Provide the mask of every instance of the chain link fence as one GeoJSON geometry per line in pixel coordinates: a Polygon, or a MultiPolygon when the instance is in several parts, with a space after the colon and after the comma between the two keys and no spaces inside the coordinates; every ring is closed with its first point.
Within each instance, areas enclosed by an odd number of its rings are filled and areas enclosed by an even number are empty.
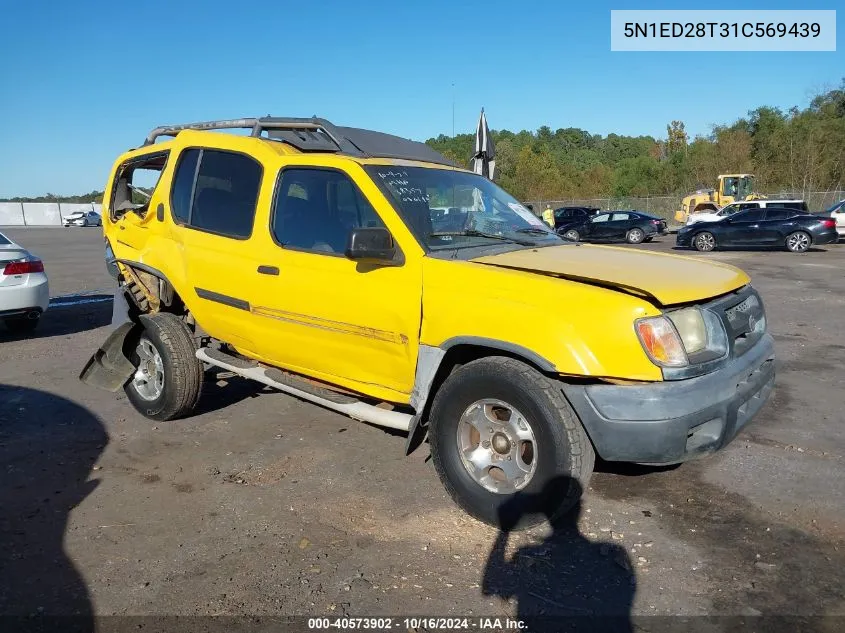
{"type": "MultiPolygon", "coordinates": [[[[553,209],[568,206],[578,206],[593,207],[611,211],[616,210],[639,210],[666,219],[671,224],[675,222],[674,217],[675,212],[680,208],[681,196],[657,196],[647,197],[591,198],[592,199],[573,198],[561,200],[526,201],[531,204],[535,213],[540,215],[547,204],[553,209]]],[[[806,201],[811,212],[818,212],[823,211],[839,201],[845,198],[845,190],[805,192],[783,191],[762,194],[769,199],[802,199],[806,201]]]]}

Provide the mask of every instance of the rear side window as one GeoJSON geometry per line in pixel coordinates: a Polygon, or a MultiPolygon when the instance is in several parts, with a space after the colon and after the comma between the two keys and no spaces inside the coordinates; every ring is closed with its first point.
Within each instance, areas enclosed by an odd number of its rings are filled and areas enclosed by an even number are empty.
{"type": "Polygon", "coordinates": [[[4,235],[0,234],[0,245],[8,245],[11,243],[4,235]]]}
{"type": "Polygon", "coordinates": [[[760,221],[763,216],[763,210],[757,209],[751,209],[753,210],[743,211],[733,215],[733,220],[740,222],[749,222],[760,221]]]}
{"type": "Polygon", "coordinates": [[[628,213],[613,213],[612,217],[612,221],[618,221],[627,220],[631,219],[631,215],[628,213]]]}
{"type": "Polygon", "coordinates": [[[790,218],[798,214],[798,212],[794,210],[786,208],[771,208],[766,211],[766,220],[782,220],[790,218]]]}
{"type": "Polygon", "coordinates": [[[215,150],[188,150],[182,157],[175,176],[171,199],[173,215],[177,221],[198,229],[229,237],[243,239],[251,236],[262,175],[262,166],[250,157],[237,153],[215,150]]]}
{"type": "Polygon", "coordinates": [[[188,149],[181,155],[174,178],[171,193],[171,211],[175,220],[182,224],[189,222],[194,180],[196,175],[196,169],[200,153],[199,149],[188,149]]]}

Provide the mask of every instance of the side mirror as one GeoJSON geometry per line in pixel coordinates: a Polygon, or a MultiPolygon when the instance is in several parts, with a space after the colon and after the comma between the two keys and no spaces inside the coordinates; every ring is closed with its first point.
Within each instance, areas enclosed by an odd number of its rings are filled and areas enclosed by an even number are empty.
{"type": "Polygon", "coordinates": [[[384,262],[393,262],[396,254],[396,247],[391,234],[386,228],[356,228],[351,231],[348,238],[345,254],[347,258],[357,261],[384,262]]]}

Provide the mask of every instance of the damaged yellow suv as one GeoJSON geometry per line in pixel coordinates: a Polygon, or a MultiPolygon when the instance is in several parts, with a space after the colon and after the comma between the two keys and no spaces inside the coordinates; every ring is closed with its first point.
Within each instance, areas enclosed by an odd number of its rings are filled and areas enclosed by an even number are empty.
{"type": "Polygon", "coordinates": [[[162,127],[152,131],[143,146],[117,159],[105,191],[103,218],[107,264],[117,282],[112,333],[82,371],[82,381],[114,391],[124,389],[132,405],[148,419],[166,420],[188,415],[199,399],[204,369],[216,366],[359,420],[408,432],[407,451],[427,437],[437,472],[455,502],[482,521],[529,524],[565,513],[577,500],[598,455],[607,460],[660,464],[678,462],[723,448],[762,407],[774,384],[773,344],[760,298],[743,272],[727,265],[621,248],[565,242],[511,196],[486,178],[457,167],[426,145],[372,131],[335,126],[325,120],[266,117],[162,127]]]}

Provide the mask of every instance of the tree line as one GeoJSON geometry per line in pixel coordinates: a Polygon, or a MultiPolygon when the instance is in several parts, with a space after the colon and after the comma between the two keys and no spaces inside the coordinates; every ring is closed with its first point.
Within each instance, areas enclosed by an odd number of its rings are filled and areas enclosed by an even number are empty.
{"type": "MultiPolygon", "coordinates": [[[[521,200],[552,200],[638,196],[682,195],[703,187],[713,187],[719,173],[754,173],[757,177],[756,188],[762,192],[790,192],[800,195],[812,191],[842,190],[845,179],[845,83],[844,79],[839,88],[818,94],[804,110],[794,107],[787,110],[767,106],[759,107],[733,123],[715,126],[709,134],[690,139],[681,120],[668,123],[666,137],[610,135],[603,137],[578,128],[552,129],[546,125],[533,132],[492,131],[496,152],[496,182],[521,200]]],[[[475,133],[433,137],[426,143],[461,165],[468,165],[475,139],[475,133]]]]}
{"type": "MultiPolygon", "coordinates": [[[[719,173],[754,173],[757,177],[757,189],[763,193],[788,192],[799,195],[812,191],[842,190],[845,183],[845,83],[844,79],[839,88],[818,94],[804,110],[794,107],[787,110],[767,106],[759,107],[733,123],[715,126],[709,134],[690,139],[681,120],[669,122],[665,138],[610,134],[605,137],[577,128],[552,129],[546,125],[535,131],[492,131],[496,149],[496,181],[517,198],[523,200],[679,195],[704,187],[713,187],[719,173]]],[[[474,143],[474,133],[428,139],[426,143],[460,165],[468,166],[474,143]]],[[[93,191],[84,195],[65,196],[50,194],[33,198],[21,197],[4,200],[18,202],[101,202],[103,192],[93,191]]]]}

